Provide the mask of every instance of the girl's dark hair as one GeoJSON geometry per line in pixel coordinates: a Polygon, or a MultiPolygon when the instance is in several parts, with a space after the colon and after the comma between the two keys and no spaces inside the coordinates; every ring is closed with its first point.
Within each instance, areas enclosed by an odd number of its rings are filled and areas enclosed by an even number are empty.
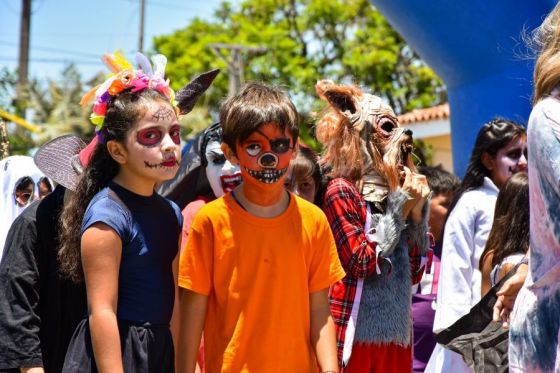
{"type": "Polygon", "coordinates": [[[324,190],[323,179],[321,169],[318,163],[319,158],[316,152],[306,146],[299,145],[298,149],[298,153],[291,163],[292,169],[292,178],[295,180],[311,176],[314,180],[316,189],[315,198],[313,203],[321,207],[324,190]]]}
{"type": "Polygon", "coordinates": [[[37,183],[37,186],[40,186],[43,182],[46,185],[50,193],[51,191],[52,193],[53,187],[51,183],[47,177],[41,177],[37,183]]]}
{"type": "Polygon", "coordinates": [[[169,102],[163,94],[151,89],[146,89],[136,93],[124,91],[109,99],[103,129],[104,143],[98,143],[84,171],[76,188],[65,205],[60,218],[61,225],[60,248],[58,255],[61,273],[76,282],[80,282],[84,279],[81,261],[81,227],[86,208],[94,196],[102,189],[116,176],[119,170],[119,164],[112,158],[107,149],[106,142],[112,140],[123,143],[128,132],[136,122],[144,116],[147,109],[147,102],[159,100],[169,102]]]}
{"type": "Polygon", "coordinates": [[[17,181],[14,190],[14,194],[16,190],[17,191],[20,191],[26,188],[31,184],[33,186],[34,186],[34,182],[32,178],[28,176],[24,176],[17,181]]]}
{"type": "Polygon", "coordinates": [[[501,263],[503,259],[510,255],[518,253],[525,254],[529,247],[529,189],[528,176],[526,172],[520,172],[513,175],[504,185],[500,191],[497,198],[493,223],[489,236],[479,262],[479,268],[482,270],[485,257],[491,253],[493,254],[492,261],[492,267],[501,263]]]}
{"type": "Polygon", "coordinates": [[[483,185],[484,177],[489,176],[490,172],[482,162],[482,154],[487,153],[494,159],[499,150],[508,145],[511,141],[522,137],[526,137],[526,131],[523,126],[513,121],[501,118],[495,118],[482,126],[478,133],[467,168],[465,175],[448,211],[448,216],[456,205],[463,193],[477,188],[483,185]]]}

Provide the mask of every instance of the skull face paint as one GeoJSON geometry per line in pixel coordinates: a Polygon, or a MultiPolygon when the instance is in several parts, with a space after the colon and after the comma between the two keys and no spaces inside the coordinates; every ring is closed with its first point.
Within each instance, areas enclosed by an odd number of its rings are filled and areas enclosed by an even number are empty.
{"type": "Polygon", "coordinates": [[[527,170],[527,150],[526,137],[522,136],[511,141],[497,152],[495,157],[491,161],[490,177],[499,189],[514,173],[527,170]]]}
{"type": "Polygon", "coordinates": [[[220,197],[234,189],[234,188],[242,182],[242,175],[239,166],[233,164],[225,158],[223,151],[221,149],[221,143],[218,141],[209,141],[204,154],[207,164],[205,170],[206,175],[213,192],[216,197],[220,197]]]}
{"type": "MultiPolygon", "coordinates": [[[[137,133],[137,141],[142,145],[149,147],[156,146],[161,140],[163,136],[162,132],[159,128],[155,127],[151,127],[142,130],[137,133]]],[[[180,128],[177,124],[170,129],[169,133],[172,140],[175,144],[180,145],[180,128]]]]}
{"type": "Polygon", "coordinates": [[[292,140],[286,130],[283,134],[276,124],[268,123],[263,125],[249,136],[245,141],[237,145],[236,153],[240,163],[242,172],[246,181],[246,175],[262,183],[271,184],[277,183],[285,174],[288,168],[293,152],[292,140]]]}
{"type": "Polygon", "coordinates": [[[169,104],[163,101],[156,101],[148,103],[145,115],[134,125],[126,136],[125,143],[127,158],[126,164],[121,165],[140,177],[155,182],[160,182],[173,178],[177,171],[181,157],[180,146],[181,142],[180,135],[180,128],[177,117],[169,104]]]}

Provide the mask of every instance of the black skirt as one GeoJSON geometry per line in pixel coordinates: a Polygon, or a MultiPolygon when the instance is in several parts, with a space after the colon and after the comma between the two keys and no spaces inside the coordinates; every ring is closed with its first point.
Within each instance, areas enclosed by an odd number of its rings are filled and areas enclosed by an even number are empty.
{"type": "MultiPolygon", "coordinates": [[[[125,373],[164,373],[174,373],[174,351],[172,338],[168,325],[155,325],[148,323],[138,323],[119,320],[118,322],[120,337],[123,367],[125,373]]],[[[88,319],[84,319],[78,325],[70,343],[64,362],[63,373],[92,373],[97,372],[93,351],[88,319]]]]}

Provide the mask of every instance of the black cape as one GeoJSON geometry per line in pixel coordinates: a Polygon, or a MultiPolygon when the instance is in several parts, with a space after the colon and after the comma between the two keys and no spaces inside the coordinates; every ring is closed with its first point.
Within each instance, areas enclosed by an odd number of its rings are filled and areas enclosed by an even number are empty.
{"type": "Polygon", "coordinates": [[[23,211],[13,223],[8,234],[0,269],[0,372],[9,372],[12,368],[43,366],[46,373],[61,372],[67,347],[77,324],[88,314],[84,284],[77,285],[59,276],[57,261],[59,216],[62,209],[65,189],[59,185],[53,192],[40,202],[36,202],[23,211]]]}

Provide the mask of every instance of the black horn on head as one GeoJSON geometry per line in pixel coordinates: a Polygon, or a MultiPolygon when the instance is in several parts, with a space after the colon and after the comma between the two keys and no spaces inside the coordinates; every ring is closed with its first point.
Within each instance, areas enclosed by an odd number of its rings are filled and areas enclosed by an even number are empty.
{"type": "Polygon", "coordinates": [[[220,71],[218,68],[199,75],[186,85],[177,91],[176,95],[176,99],[181,114],[186,114],[191,111],[200,97],[209,87],[220,71]]]}

